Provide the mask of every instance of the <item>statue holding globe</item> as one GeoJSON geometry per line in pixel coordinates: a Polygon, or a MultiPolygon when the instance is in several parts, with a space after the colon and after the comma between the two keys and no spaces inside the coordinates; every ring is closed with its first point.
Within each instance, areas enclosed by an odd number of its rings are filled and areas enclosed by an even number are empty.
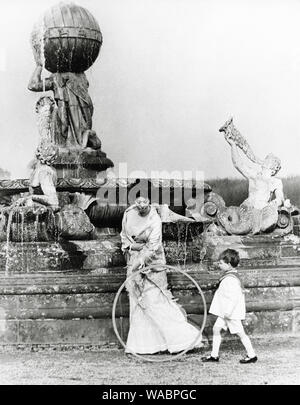
{"type": "Polygon", "coordinates": [[[41,77],[42,71],[42,65],[38,64],[29,83],[29,89],[33,91],[43,91],[43,85],[46,91],[52,90],[57,107],[54,113],[53,122],[55,143],[61,146],[70,148],[75,147],[85,147],[90,146],[94,149],[101,149],[101,143],[92,129],[93,104],[88,92],[89,83],[84,73],[74,73],[70,72],[62,73],[58,72],[53,74],[43,82],[41,77]]]}
{"type": "Polygon", "coordinates": [[[93,170],[98,166],[98,172],[114,165],[101,150],[101,142],[96,133],[92,128],[92,120],[94,108],[88,91],[89,85],[85,71],[91,67],[97,58],[102,44],[102,35],[98,23],[89,11],[72,3],[60,3],[46,12],[41,21],[37,23],[32,33],[31,40],[36,66],[28,85],[29,90],[36,92],[52,91],[55,102],[55,107],[52,112],[51,123],[52,142],[59,147],[60,151],[59,155],[65,164],[80,161],[84,166],[94,165],[93,170]],[[43,78],[43,68],[51,73],[48,77],[43,78]]]}

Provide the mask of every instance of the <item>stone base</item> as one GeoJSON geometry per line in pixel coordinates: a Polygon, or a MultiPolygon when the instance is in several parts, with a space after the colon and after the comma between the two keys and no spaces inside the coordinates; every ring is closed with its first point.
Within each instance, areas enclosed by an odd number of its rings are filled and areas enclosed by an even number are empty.
{"type": "MultiPolygon", "coordinates": [[[[112,329],[111,316],[113,300],[118,289],[125,279],[124,259],[120,250],[120,237],[104,234],[96,241],[74,241],[65,245],[57,243],[31,244],[15,244],[12,267],[5,273],[5,256],[2,245],[0,260],[0,344],[43,344],[104,345],[118,342],[112,329]],[[26,266],[22,267],[24,258],[27,254],[26,266]]],[[[254,336],[266,333],[300,333],[300,245],[298,239],[291,240],[257,236],[255,237],[226,237],[206,239],[205,246],[206,252],[200,256],[195,254],[203,249],[203,241],[199,238],[179,247],[176,241],[164,241],[165,249],[169,263],[173,261],[183,269],[183,263],[176,263],[176,253],[185,251],[185,269],[199,284],[204,293],[208,309],[221,272],[214,267],[213,262],[218,256],[219,252],[230,246],[239,250],[242,260],[239,271],[246,290],[247,317],[244,323],[247,332],[254,336]]],[[[191,319],[199,325],[203,314],[203,304],[191,281],[180,273],[168,273],[168,279],[170,288],[191,319]]],[[[122,296],[122,306],[118,305],[117,310],[118,321],[125,339],[128,328],[128,298],[125,292],[122,296]]],[[[206,338],[211,336],[214,317],[209,315],[204,334],[206,338]]]]}
{"type": "Polygon", "coordinates": [[[240,236],[210,236],[208,235],[203,238],[203,245],[205,249],[205,254],[203,262],[208,267],[213,270],[213,265],[218,259],[221,252],[228,248],[234,249],[238,251],[241,259],[240,266],[248,268],[260,268],[265,266],[270,267],[279,267],[289,265],[300,265],[300,238],[292,234],[283,237],[270,235],[240,236]]]}
{"type": "MultiPolygon", "coordinates": [[[[78,271],[93,270],[101,268],[107,269],[126,265],[121,249],[121,242],[119,234],[114,233],[112,228],[96,229],[94,236],[98,239],[92,240],[62,240],[55,242],[32,242],[16,243],[10,242],[8,246],[8,255],[6,242],[0,242],[0,272],[5,270],[11,273],[40,273],[52,271],[60,272],[67,270],[78,271]]],[[[183,239],[177,241],[171,240],[164,241],[164,247],[167,260],[169,264],[184,265],[190,263],[199,263],[201,259],[202,239],[198,237],[186,242],[183,235],[183,239]]]]}
{"type": "Polygon", "coordinates": [[[15,274],[19,273],[23,274],[34,273],[41,274],[52,272],[62,272],[67,270],[77,272],[109,267],[122,266],[126,264],[120,248],[120,240],[113,235],[104,234],[103,236],[99,235],[99,239],[87,241],[73,241],[45,242],[9,243],[8,256],[5,242],[0,243],[0,271],[10,274],[15,274]]]}
{"type": "Polygon", "coordinates": [[[80,149],[66,149],[60,148],[58,157],[54,166],[57,172],[57,176],[60,178],[67,178],[65,179],[74,178],[86,178],[90,179],[92,178],[96,178],[99,173],[104,172],[109,168],[114,166],[113,162],[107,158],[106,154],[100,150],[95,150],[90,148],[80,149]]]}
{"type": "MultiPolygon", "coordinates": [[[[125,279],[125,270],[121,268],[114,268],[81,272],[48,273],[0,276],[0,317],[4,320],[0,324],[0,344],[40,344],[105,345],[117,342],[112,326],[111,319],[112,306],[116,292],[125,279]]],[[[253,335],[267,333],[300,333],[300,277],[299,270],[292,268],[284,269],[257,269],[254,278],[252,269],[243,269],[243,279],[246,289],[247,316],[244,323],[247,332],[253,335]]],[[[201,299],[189,279],[178,273],[169,273],[168,277],[169,285],[175,297],[186,311],[191,321],[198,325],[202,322],[203,306],[201,299]]],[[[188,269],[190,275],[196,279],[204,292],[208,309],[220,274],[200,270],[196,264],[188,269]]],[[[127,294],[124,292],[116,310],[120,332],[127,339],[129,306],[127,294]]],[[[205,338],[211,338],[212,325],[216,317],[209,315],[204,333],[205,338]]]]}
{"type": "MultiPolygon", "coordinates": [[[[94,345],[101,346],[114,345],[121,346],[115,335],[112,325],[111,319],[82,319],[81,318],[64,320],[60,319],[42,319],[18,321],[9,320],[6,324],[6,329],[4,333],[0,334],[0,345],[58,345],[87,346],[94,345]]],[[[253,337],[269,334],[291,334],[300,335],[299,325],[296,329],[293,325],[299,324],[300,311],[285,311],[275,312],[269,311],[260,314],[252,313],[248,313],[244,325],[246,333],[253,337]]],[[[121,337],[125,342],[128,331],[129,325],[128,317],[121,320],[117,318],[118,329],[121,337]]],[[[203,341],[212,340],[212,328],[215,318],[209,315],[203,334],[203,341]]],[[[197,326],[201,325],[201,318],[191,315],[188,320],[193,324],[197,326]]],[[[228,332],[225,337],[231,337],[228,332]]]]}

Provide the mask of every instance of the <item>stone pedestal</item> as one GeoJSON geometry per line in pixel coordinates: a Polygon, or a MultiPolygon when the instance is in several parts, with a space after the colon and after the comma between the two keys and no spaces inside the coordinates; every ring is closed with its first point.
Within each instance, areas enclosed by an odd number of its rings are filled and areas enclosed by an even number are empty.
{"type": "MultiPolygon", "coordinates": [[[[35,344],[46,345],[54,344],[73,345],[104,345],[117,343],[113,330],[111,320],[112,305],[116,292],[125,279],[126,272],[124,259],[120,250],[120,238],[118,234],[104,234],[96,241],[74,241],[66,243],[57,243],[22,244],[14,244],[13,267],[5,274],[5,256],[2,243],[0,261],[0,311],[5,321],[5,330],[0,336],[0,344],[29,345],[35,344]]],[[[300,244],[297,238],[273,238],[269,236],[239,237],[226,237],[206,239],[204,252],[203,237],[199,236],[186,242],[186,255],[178,257],[178,251],[183,251],[176,240],[164,240],[164,246],[168,262],[185,268],[188,273],[197,280],[205,294],[206,302],[209,307],[220,274],[213,264],[219,253],[230,246],[238,250],[242,258],[240,272],[246,291],[247,316],[244,324],[247,332],[251,335],[257,335],[269,333],[300,333],[300,244]]],[[[199,325],[202,319],[203,307],[199,296],[190,280],[178,273],[168,273],[169,285],[174,295],[187,311],[190,320],[199,325]]],[[[128,299],[125,292],[117,309],[118,323],[122,336],[126,338],[128,327],[128,299]]],[[[214,316],[209,316],[204,334],[211,337],[214,316]]]]}
{"type": "Polygon", "coordinates": [[[94,150],[90,148],[80,149],[64,149],[60,148],[58,158],[53,166],[56,170],[58,178],[65,179],[96,179],[99,174],[102,173],[102,177],[106,177],[106,170],[114,166],[113,162],[108,158],[106,154],[100,150],[94,150]]]}

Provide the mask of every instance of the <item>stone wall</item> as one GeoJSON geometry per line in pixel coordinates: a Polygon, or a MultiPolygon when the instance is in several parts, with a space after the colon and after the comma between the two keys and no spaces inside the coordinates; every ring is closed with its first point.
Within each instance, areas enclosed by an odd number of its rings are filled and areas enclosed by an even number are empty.
{"type": "MultiPolygon", "coordinates": [[[[5,243],[0,248],[0,344],[50,344],[95,345],[113,344],[117,342],[112,326],[111,317],[112,304],[116,293],[125,278],[125,262],[120,250],[120,239],[118,235],[106,235],[101,241],[75,241],[68,243],[11,244],[11,255],[8,267],[5,252],[5,243]]],[[[257,335],[268,333],[300,333],[300,245],[297,237],[275,238],[268,235],[249,237],[200,237],[187,241],[164,241],[165,249],[168,262],[185,269],[200,285],[204,292],[208,308],[211,301],[219,275],[214,263],[220,252],[229,246],[238,250],[241,257],[240,273],[246,289],[246,299],[247,313],[245,327],[250,334],[257,335]]],[[[190,280],[181,274],[170,272],[168,278],[170,287],[174,295],[186,310],[191,320],[199,325],[202,319],[203,307],[200,298],[190,280]]],[[[121,333],[125,338],[128,327],[128,300],[125,292],[121,298],[121,304],[117,308],[118,323],[121,333]]],[[[211,326],[214,318],[209,315],[204,334],[211,337],[211,326]]]]}

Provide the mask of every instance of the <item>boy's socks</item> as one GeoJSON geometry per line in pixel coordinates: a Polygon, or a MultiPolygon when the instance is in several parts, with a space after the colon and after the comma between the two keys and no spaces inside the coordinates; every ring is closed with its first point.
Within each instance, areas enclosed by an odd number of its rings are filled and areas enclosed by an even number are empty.
{"type": "Polygon", "coordinates": [[[213,344],[212,349],[211,356],[217,358],[219,354],[219,350],[222,338],[221,339],[221,335],[213,335],[213,344]]]}
{"type": "Polygon", "coordinates": [[[248,357],[251,358],[255,357],[255,353],[250,340],[248,336],[246,334],[242,339],[241,337],[241,341],[245,348],[247,353],[248,357]]]}

